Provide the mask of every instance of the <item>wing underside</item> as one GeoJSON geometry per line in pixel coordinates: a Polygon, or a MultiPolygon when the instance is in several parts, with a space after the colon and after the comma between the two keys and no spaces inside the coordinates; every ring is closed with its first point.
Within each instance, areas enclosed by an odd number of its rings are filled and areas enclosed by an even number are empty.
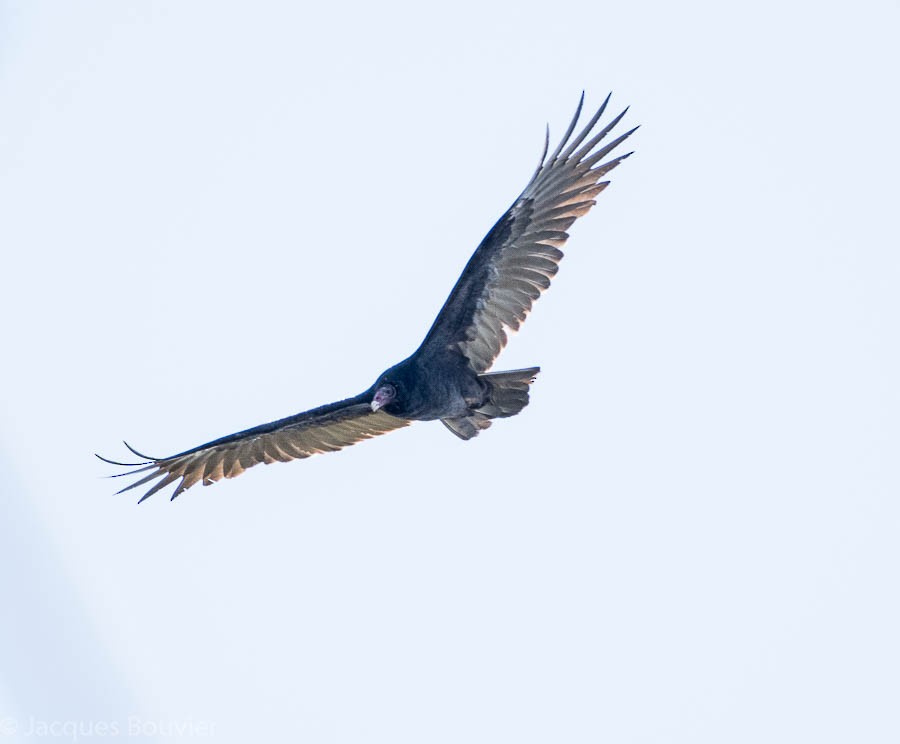
{"type": "Polygon", "coordinates": [[[585,215],[596,204],[595,197],[610,183],[601,179],[630,154],[607,158],[636,128],[630,130],[605,145],[600,145],[624,116],[626,109],[596,133],[591,133],[605,111],[609,96],[581,131],[572,139],[582,109],[583,97],[562,141],[548,158],[546,145],[540,164],[524,191],[490,231],[474,253],[422,344],[422,348],[435,345],[453,349],[463,354],[477,373],[486,372],[507,343],[507,332],[517,330],[530,312],[533,304],[549,286],[563,255],[561,248],[568,238],[568,230],[577,218],[585,215]]]}
{"type": "Polygon", "coordinates": [[[382,411],[374,412],[361,395],[354,399],[327,406],[231,435],[170,457],[156,458],[146,456],[126,445],[136,456],[143,458],[141,462],[129,463],[118,462],[97,456],[112,464],[133,468],[120,476],[147,473],[137,481],[121,489],[121,493],[156,481],[142,497],[140,502],[178,480],[172,499],[199,482],[206,486],[225,478],[236,477],[254,465],[288,461],[339,450],[345,447],[408,425],[411,421],[394,417],[382,411]]]}

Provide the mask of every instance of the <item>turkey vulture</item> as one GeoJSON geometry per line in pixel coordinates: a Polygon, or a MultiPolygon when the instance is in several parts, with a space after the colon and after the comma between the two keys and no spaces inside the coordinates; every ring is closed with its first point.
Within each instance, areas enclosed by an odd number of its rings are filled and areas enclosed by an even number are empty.
{"type": "Polygon", "coordinates": [[[136,469],[118,475],[146,474],[121,492],[159,480],[148,489],[139,502],[179,479],[171,499],[200,481],[205,486],[224,478],[236,477],[255,464],[281,462],[336,450],[419,421],[439,420],[453,433],[466,441],[490,426],[493,419],[514,416],[529,403],[529,388],[539,371],[538,367],[502,372],[488,372],[507,341],[507,330],[517,330],[558,269],[571,224],[590,210],[597,195],[610,183],[601,179],[632,153],[604,159],[638,128],[631,129],[603,146],[598,147],[626,113],[627,109],[592,136],[592,131],[607,107],[609,95],[584,128],[572,139],[584,102],[584,94],[561,142],[548,158],[549,128],[539,166],[522,193],[488,233],[470,259],[421,345],[412,355],[381,374],[370,388],[359,395],[224,437],[172,456],[154,459],[125,446],[144,461],[128,464],[102,458],[107,463],[136,469]]]}

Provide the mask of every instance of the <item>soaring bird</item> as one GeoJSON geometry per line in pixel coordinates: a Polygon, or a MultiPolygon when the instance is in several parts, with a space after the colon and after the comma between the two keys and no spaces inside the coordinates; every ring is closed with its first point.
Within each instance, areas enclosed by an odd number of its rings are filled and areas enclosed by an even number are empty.
{"type": "Polygon", "coordinates": [[[600,146],[626,113],[627,108],[596,133],[592,133],[609,103],[610,95],[577,135],[573,136],[583,108],[584,94],[559,145],[549,157],[549,127],[538,167],[522,193],[485,236],[467,264],[420,346],[412,355],[382,373],[370,388],[356,396],[229,435],[169,457],[148,457],[126,445],[142,462],[124,463],[97,456],[108,463],[133,469],[117,475],[147,474],[118,493],[154,482],[138,503],[178,480],[171,499],[199,482],[205,485],[237,476],[258,463],[284,462],[332,451],[420,421],[440,420],[452,433],[467,441],[489,427],[494,419],[517,415],[529,402],[529,389],[540,367],[496,372],[489,371],[507,342],[507,331],[517,330],[558,269],[570,226],[594,206],[596,197],[610,182],[601,179],[632,153],[607,158],[637,127],[600,146]]]}

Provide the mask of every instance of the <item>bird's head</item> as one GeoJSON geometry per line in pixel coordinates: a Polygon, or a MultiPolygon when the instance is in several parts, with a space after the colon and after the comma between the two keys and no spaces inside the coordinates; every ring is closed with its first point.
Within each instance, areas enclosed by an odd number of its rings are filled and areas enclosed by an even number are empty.
{"type": "Polygon", "coordinates": [[[417,418],[423,410],[423,396],[427,397],[427,386],[423,386],[422,376],[416,359],[412,357],[384,371],[377,379],[371,390],[370,406],[373,411],[383,411],[392,416],[404,418],[417,418]]]}
{"type": "Polygon", "coordinates": [[[395,384],[387,381],[380,381],[377,385],[370,405],[373,412],[385,407],[395,401],[397,397],[397,388],[395,384]]]}

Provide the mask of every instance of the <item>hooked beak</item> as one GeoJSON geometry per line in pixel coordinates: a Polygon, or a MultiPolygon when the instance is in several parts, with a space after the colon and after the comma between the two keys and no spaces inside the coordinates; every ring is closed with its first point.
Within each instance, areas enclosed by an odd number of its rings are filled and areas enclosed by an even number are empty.
{"type": "Polygon", "coordinates": [[[370,405],[373,412],[376,412],[390,401],[394,397],[390,395],[388,390],[384,388],[379,388],[375,393],[370,405]]]}

